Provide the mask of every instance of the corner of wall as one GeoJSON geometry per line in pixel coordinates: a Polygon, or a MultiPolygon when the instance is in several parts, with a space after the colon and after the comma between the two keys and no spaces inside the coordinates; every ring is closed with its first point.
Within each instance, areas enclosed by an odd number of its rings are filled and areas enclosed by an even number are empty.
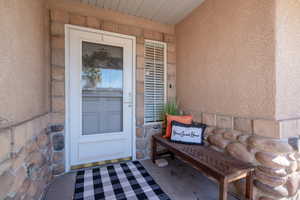
{"type": "Polygon", "coordinates": [[[284,1],[276,0],[275,2],[276,8],[275,22],[276,48],[275,46],[276,54],[276,102],[276,109],[275,118],[280,124],[280,134],[282,138],[299,137],[300,133],[300,100],[299,102],[300,94],[300,71],[299,67],[300,61],[300,36],[299,38],[300,30],[300,16],[299,11],[300,5],[300,1],[288,0],[284,1]]]}

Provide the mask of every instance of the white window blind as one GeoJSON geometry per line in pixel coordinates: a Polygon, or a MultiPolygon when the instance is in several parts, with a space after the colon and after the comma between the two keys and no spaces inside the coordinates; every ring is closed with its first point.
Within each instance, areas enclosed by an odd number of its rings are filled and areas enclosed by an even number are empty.
{"type": "Polygon", "coordinates": [[[145,123],[156,122],[160,121],[160,116],[163,109],[166,98],[166,44],[161,42],[152,41],[146,40],[145,43],[145,57],[144,88],[144,115],[145,123]]]}

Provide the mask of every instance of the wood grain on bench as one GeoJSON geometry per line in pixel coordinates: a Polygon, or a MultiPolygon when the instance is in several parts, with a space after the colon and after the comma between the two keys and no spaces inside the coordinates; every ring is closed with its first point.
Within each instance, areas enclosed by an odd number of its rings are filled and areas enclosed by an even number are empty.
{"type": "Polygon", "coordinates": [[[253,199],[253,176],[254,166],[249,163],[244,162],[236,159],[230,156],[206,146],[197,145],[181,144],[172,142],[162,137],[161,134],[153,135],[152,146],[152,161],[155,162],[157,155],[157,143],[163,146],[166,148],[172,153],[179,157],[183,160],[191,165],[195,168],[208,176],[213,178],[218,181],[220,186],[219,197],[220,200],[226,200],[227,196],[228,184],[241,179],[246,178],[246,199],[251,200],[253,199]]]}

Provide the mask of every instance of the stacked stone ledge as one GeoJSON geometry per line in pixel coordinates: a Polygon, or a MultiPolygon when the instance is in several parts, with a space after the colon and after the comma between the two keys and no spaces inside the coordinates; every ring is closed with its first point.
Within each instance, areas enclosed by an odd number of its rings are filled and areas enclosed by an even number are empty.
{"type": "Polygon", "coordinates": [[[65,146],[64,129],[64,125],[60,124],[58,125],[51,125],[50,128],[50,132],[49,134],[51,139],[52,149],[51,161],[52,167],[51,166],[52,172],[52,174],[55,176],[63,174],[65,171],[65,146]]]}
{"type": "MultiPolygon", "coordinates": [[[[46,187],[52,178],[51,169],[51,142],[47,131],[47,127],[49,120],[49,116],[48,114],[40,116],[31,120],[6,129],[0,130],[0,137],[3,143],[9,142],[9,153],[4,157],[0,155],[0,199],[40,199],[44,193],[46,187]],[[1,136],[5,137],[8,141],[3,141],[1,136]]],[[[1,152],[5,151],[2,145],[0,146],[1,152]]]]}
{"type": "MultiPolygon", "coordinates": [[[[239,131],[222,129],[216,129],[213,127],[209,127],[206,133],[206,140],[209,146],[217,150],[225,153],[245,162],[249,162],[256,165],[254,185],[255,200],[277,200],[281,199],[294,200],[300,199],[300,153],[295,151],[287,142],[277,139],[266,138],[261,136],[246,134],[239,131]]],[[[239,193],[244,192],[244,187],[241,188],[241,183],[236,183],[235,186],[239,193]]]]}

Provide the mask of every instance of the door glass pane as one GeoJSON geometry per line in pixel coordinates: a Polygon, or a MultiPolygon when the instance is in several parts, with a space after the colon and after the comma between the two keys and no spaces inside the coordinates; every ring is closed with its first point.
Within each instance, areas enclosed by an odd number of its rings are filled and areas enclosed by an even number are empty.
{"type": "Polygon", "coordinates": [[[81,78],[82,100],[82,128],[83,135],[89,135],[116,132],[122,132],[123,128],[123,48],[87,42],[82,42],[82,69],[81,78]]]}

